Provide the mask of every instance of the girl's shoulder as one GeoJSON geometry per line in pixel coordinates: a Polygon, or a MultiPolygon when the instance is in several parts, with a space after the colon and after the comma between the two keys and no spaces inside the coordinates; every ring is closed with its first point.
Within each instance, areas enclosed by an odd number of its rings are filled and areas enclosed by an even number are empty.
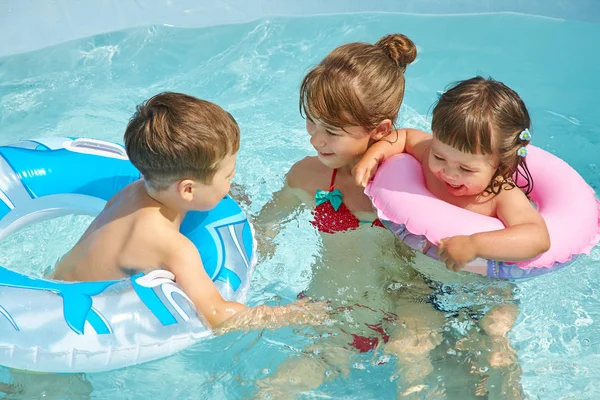
{"type": "Polygon", "coordinates": [[[407,129],[406,144],[405,146],[406,152],[410,154],[414,157],[423,165],[426,161],[428,154],[433,138],[432,134],[424,131],[413,129],[407,129]]]}
{"type": "Polygon", "coordinates": [[[519,213],[530,208],[535,209],[530,202],[528,198],[520,188],[507,184],[497,193],[487,193],[484,195],[480,196],[479,200],[482,207],[489,207],[489,213],[488,215],[499,218],[504,221],[504,217],[508,214],[519,213]]]}
{"type": "Polygon", "coordinates": [[[287,185],[293,188],[299,188],[304,189],[313,186],[316,181],[320,181],[324,174],[329,174],[330,169],[320,162],[317,156],[309,156],[295,163],[287,174],[286,179],[287,185]]]}
{"type": "Polygon", "coordinates": [[[528,197],[519,187],[507,184],[496,196],[496,201],[497,205],[501,207],[506,206],[511,206],[532,205],[528,197]]]}

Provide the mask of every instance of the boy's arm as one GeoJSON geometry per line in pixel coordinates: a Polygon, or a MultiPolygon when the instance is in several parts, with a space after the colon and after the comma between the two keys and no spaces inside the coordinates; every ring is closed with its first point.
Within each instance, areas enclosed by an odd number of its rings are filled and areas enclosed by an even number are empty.
{"type": "Polygon", "coordinates": [[[303,299],[283,306],[273,306],[261,305],[246,309],[242,312],[237,313],[219,326],[218,333],[224,333],[228,331],[235,330],[270,329],[275,329],[292,325],[296,326],[309,325],[321,325],[325,323],[329,313],[327,304],[323,302],[313,302],[308,298],[303,299]]]}
{"type": "Polygon", "coordinates": [[[399,129],[392,132],[387,136],[370,146],[359,162],[355,165],[352,172],[356,183],[361,186],[365,187],[373,177],[379,165],[384,161],[394,155],[402,153],[407,153],[413,156],[421,163],[428,143],[432,138],[432,134],[418,130],[406,128],[408,129],[399,129]]]}
{"type": "Polygon", "coordinates": [[[494,260],[509,261],[521,261],[531,259],[547,251],[550,246],[549,234],[544,220],[537,210],[531,205],[523,192],[516,188],[510,190],[502,191],[497,197],[497,216],[504,224],[506,228],[494,231],[477,233],[469,236],[457,236],[442,240],[438,249],[441,258],[449,268],[457,271],[463,268],[465,264],[477,257],[494,260]]]}
{"type": "Polygon", "coordinates": [[[182,236],[178,241],[180,243],[170,243],[170,249],[174,249],[167,259],[167,268],[175,275],[176,283],[186,294],[191,299],[200,315],[206,322],[211,329],[221,324],[235,314],[246,309],[247,307],[239,303],[227,301],[223,298],[214,283],[207,274],[197,249],[191,241],[182,236]]]}
{"type": "Polygon", "coordinates": [[[219,327],[223,330],[276,328],[291,325],[312,325],[321,324],[325,321],[327,314],[324,303],[309,303],[307,299],[284,306],[277,307],[261,306],[249,308],[242,304],[225,300],[205,271],[199,254],[194,244],[185,237],[181,237],[179,244],[172,243],[172,249],[176,249],[170,257],[169,270],[176,276],[176,282],[179,286],[193,302],[198,312],[203,318],[211,329],[219,327]]]}

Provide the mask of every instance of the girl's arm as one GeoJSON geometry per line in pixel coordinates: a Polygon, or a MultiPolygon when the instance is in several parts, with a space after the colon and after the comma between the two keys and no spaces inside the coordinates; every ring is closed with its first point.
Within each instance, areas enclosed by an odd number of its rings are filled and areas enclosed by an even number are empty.
{"type": "Polygon", "coordinates": [[[503,191],[504,196],[498,196],[497,215],[507,228],[496,232],[480,233],[473,235],[482,258],[509,261],[521,261],[531,259],[549,250],[550,246],[550,238],[545,222],[542,217],[529,201],[523,192],[516,188],[508,191],[503,191]]]}
{"type": "Polygon", "coordinates": [[[407,153],[413,156],[421,163],[428,143],[432,138],[432,134],[414,129],[400,129],[392,132],[387,136],[370,146],[359,162],[354,167],[352,172],[357,184],[364,187],[368,184],[374,175],[379,165],[384,161],[394,155],[402,153],[407,153]]]}
{"type": "Polygon", "coordinates": [[[303,170],[297,167],[302,161],[293,166],[286,176],[284,186],[278,191],[274,193],[272,199],[264,205],[254,220],[254,225],[261,259],[272,256],[276,247],[274,239],[279,232],[282,223],[289,220],[290,216],[302,206],[302,201],[298,193],[299,189],[294,187],[297,183],[299,172],[303,170]]]}
{"type": "Polygon", "coordinates": [[[486,259],[506,261],[521,261],[534,258],[550,249],[550,238],[545,222],[540,214],[529,202],[524,193],[516,189],[502,191],[497,198],[497,215],[507,228],[495,231],[478,233],[468,236],[457,236],[441,240],[438,250],[440,257],[446,264],[448,268],[457,271],[463,268],[465,264],[477,257],[486,259]]]}

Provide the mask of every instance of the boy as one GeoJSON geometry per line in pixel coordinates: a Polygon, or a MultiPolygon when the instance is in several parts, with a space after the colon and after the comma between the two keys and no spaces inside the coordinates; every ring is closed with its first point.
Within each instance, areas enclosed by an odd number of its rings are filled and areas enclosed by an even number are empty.
{"type": "Polygon", "coordinates": [[[126,151],[132,163],[141,173],[143,178],[127,186],[115,195],[91,224],[76,245],[60,261],[54,274],[55,279],[74,281],[92,281],[118,279],[137,273],[162,268],[174,273],[177,283],[193,302],[199,313],[211,328],[221,325],[232,316],[244,311],[233,325],[273,327],[291,323],[320,323],[325,319],[325,313],[321,305],[302,302],[300,307],[257,307],[250,312],[240,303],[225,301],[205,271],[198,251],[194,244],[178,231],[186,212],[193,210],[203,211],[213,209],[229,191],[240,142],[239,127],[231,115],[215,104],[180,93],[162,93],[153,97],[138,107],[127,127],[124,137],[126,151]]]}

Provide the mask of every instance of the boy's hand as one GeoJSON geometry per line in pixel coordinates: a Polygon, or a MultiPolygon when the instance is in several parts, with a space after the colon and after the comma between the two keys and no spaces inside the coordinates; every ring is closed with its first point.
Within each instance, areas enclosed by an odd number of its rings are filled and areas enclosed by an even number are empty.
{"type": "Polygon", "coordinates": [[[445,263],[447,269],[458,272],[463,269],[465,265],[477,257],[477,250],[475,242],[471,236],[453,236],[455,237],[446,238],[441,240],[438,246],[437,253],[441,261],[445,263]]]}
{"type": "Polygon", "coordinates": [[[327,302],[315,302],[307,297],[296,302],[283,306],[269,307],[271,306],[259,306],[247,309],[242,312],[236,314],[227,320],[215,330],[215,334],[221,334],[235,330],[268,329],[276,329],[285,326],[324,325],[330,316],[330,308],[327,302]]]}
{"type": "Polygon", "coordinates": [[[327,302],[319,301],[312,301],[309,297],[305,297],[282,308],[286,319],[294,325],[323,325],[330,315],[331,308],[327,302]]]}
{"type": "Polygon", "coordinates": [[[352,173],[354,177],[356,184],[363,187],[366,187],[373,177],[378,167],[384,160],[384,154],[382,153],[369,154],[369,152],[367,152],[352,169],[352,173]]]}

